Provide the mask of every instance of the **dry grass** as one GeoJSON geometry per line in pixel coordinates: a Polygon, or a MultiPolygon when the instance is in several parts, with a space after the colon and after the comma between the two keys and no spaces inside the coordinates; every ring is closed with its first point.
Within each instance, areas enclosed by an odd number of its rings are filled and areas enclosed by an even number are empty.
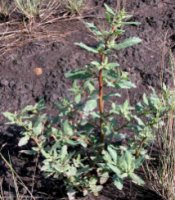
{"type": "Polygon", "coordinates": [[[66,0],[64,1],[60,1],[61,4],[66,8],[69,13],[70,11],[70,14],[79,14],[80,16],[80,13],[82,10],[85,4],[85,0],[66,0]]]}
{"type": "Polygon", "coordinates": [[[36,197],[33,196],[32,191],[30,191],[28,187],[25,184],[21,178],[16,172],[13,168],[12,165],[11,160],[9,155],[9,162],[0,152],[0,157],[2,160],[6,165],[11,173],[12,179],[13,179],[13,183],[15,191],[15,195],[14,193],[10,191],[10,186],[7,194],[6,194],[3,188],[3,179],[1,179],[0,184],[0,193],[1,191],[0,199],[3,200],[11,199],[22,200],[27,199],[25,198],[32,200],[36,200],[36,197]],[[24,192],[23,194],[20,193],[19,188],[20,187],[22,187],[24,192]],[[28,195],[26,196],[26,191],[28,195]]]}
{"type": "Polygon", "coordinates": [[[8,16],[9,14],[9,4],[4,0],[0,0],[0,14],[5,15],[3,16],[8,16]]]}
{"type": "MultiPolygon", "coordinates": [[[[84,18],[80,15],[81,9],[83,10],[86,0],[64,0],[66,1],[58,0],[13,0],[14,4],[12,3],[11,7],[13,7],[12,12],[20,13],[25,16],[23,21],[15,20],[11,20],[7,22],[0,23],[0,56],[6,55],[12,50],[16,48],[21,47],[26,44],[32,41],[34,42],[43,40],[54,41],[64,41],[64,37],[66,37],[69,33],[64,34],[57,31],[52,31],[49,25],[52,25],[57,22],[63,20],[76,20],[74,19],[81,20],[84,18]]],[[[4,12],[8,9],[4,0],[0,0],[0,11],[4,12]]]]}
{"type": "Polygon", "coordinates": [[[147,163],[145,169],[145,173],[151,189],[153,190],[161,196],[166,200],[175,200],[175,75],[174,77],[175,70],[174,72],[175,66],[175,59],[170,50],[170,62],[172,70],[172,74],[174,83],[173,87],[169,90],[170,95],[171,93],[171,98],[165,100],[167,103],[168,101],[171,105],[171,109],[167,114],[164,119],[164,126],[160,128],[156,136],[156,141],[155,148],[152,152],[153,156],[155,160],[152,160],[147,163]]]}
{"type": "Polygon", "coordinates": [[[42,0],[15,0],[16,7],[18,8],[19,12],[20,12],[25,16],[31,21],[31,20],[35,20],[37,16],[38,17],[39,17],[39,13],[40,11],[42,0]]]}

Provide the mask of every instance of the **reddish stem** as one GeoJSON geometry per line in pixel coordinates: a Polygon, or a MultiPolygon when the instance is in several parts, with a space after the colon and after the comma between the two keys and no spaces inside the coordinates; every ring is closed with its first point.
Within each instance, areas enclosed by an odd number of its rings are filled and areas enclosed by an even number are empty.
{"type": "MultiPolygon", "coordinates": [[[[103,115],[104,109],[103,94],[103,72],[102,67],[99,72],[98,80],[99,84],[99,101],[98,103],[99,107],[100,119],[100,139],[102,143],[104,143],[104,139],[103,124],[103,115]]],[[[101,57],[101,61],[103,64],[104,59],[104,55],[102,55],[101,57]]]]}

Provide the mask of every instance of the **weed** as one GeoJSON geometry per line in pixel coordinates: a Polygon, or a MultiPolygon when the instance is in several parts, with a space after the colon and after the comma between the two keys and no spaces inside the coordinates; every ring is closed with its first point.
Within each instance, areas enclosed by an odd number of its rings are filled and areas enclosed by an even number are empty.
{"type": "Polygon", "coordinates": [[[63,6],[65,6],[65,7],[68,11],[69,12],[72,14],[79,14],[81,10],[82,9],[85,2],[85,0],[66,0],[62,2],[63,6]]]}
{"type": "Polygon", "coordinates": [[[174,185],[175,177],[175,130],[174,132],[175,126],[175,118],[174,120],[175,112],[174,114],[175,108],[175,97],[174,90],[175,86],[174,67],[175,65],[174,58],[171,52],[170,53],[170,62],[172,69],[172,73],[174,84],[173,88],[167,90],[167,89],[164,85],[164,89],[162,97],[165,105],[169,105],[170,110],[166,114],[164,117],[164,125],[159,128],[157,132],[156,139],[156,144],[154,149],[157,149],[158,152],[152,152],[156,154],[154,157],[157,163],[155,166],[153,161],[149,161],[146,166],[145,169],[145,175],[147,175],[148,180],[150,184],[151,189],[152,189],[165,199],[171,200],[175,200],[175,195],[174,191],[175,191],[174,185]]]}
{"type": "Polygon", "coordinates": [[[150,96],[143,95],[143,101],[131,106],[129,100],[125,100],[119,105],[118,100],[122,98],[122,92],[119,91],[136,87],[129,79],[129,74],[121,69],[119,63],[111,61],[110,56],[113,51],[118,51],[137,44],[142,41],[138,37],[128,38],[122,42],[118,42],[118,38],[124,33],[124,26],[129,25],[138,25],[138,22],[131,22],[127,20],[131,17],[123,9],[117,13],[105,4],[106,13],[107,29],[101,29],[93,23],[86,23],[86,25],[93,34],[97,42],[95,46],[89,46],[83,43],[76,43],[76,45],[82,48],[90,53],[95,54],[98,59],[91,62],[82,69],[77,69],[66,73],[66,77],[72,80],[72,86],[69,99],[63,99],[55,104],[59,113],[55,116],[49,116],[44,113],[44,105],[42,101],[33,106],[28,106],[20,112],[12,113],[7,112],[3,113],[12,124],[16,124],[23,127],[22,137],[19,142],[18,146],[25,146],[31,139],[36,144],[30,149],[22,151],[31,154],[41,154],[43,158],[42,167],[41,169],[46,176],[53,176],[63,181],[65,187],[70,200],[74,197],[77,191],[81,192],[85,195],[92,193],[97,196],[107,181],[112,181],[117,188],[121,190],[125,179],[129,179],[133,182],[141,185],[145,183],[135,172],[142,164],[144,160],[148,158],[147,148],[153,141],[155,132],[162,121],[162,117],[169,109],[159,97],[154,90],[150,96]]]}
{"type": "Polygon", "coordinates": [[[16,5],[19,11],[26,17],[31,21],[36,20],[37,17],[39,17],[40,8],[42,0],[15,0],[16,5]]]}

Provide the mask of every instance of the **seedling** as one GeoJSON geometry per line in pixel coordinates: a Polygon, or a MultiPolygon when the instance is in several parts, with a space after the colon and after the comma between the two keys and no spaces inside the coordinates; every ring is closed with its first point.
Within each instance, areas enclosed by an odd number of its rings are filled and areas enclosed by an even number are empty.
{"type": "Polygon", "coordinates": [[[28,106],[18,113],[13,113],[5,112],[3,116],[7,117],[12,124],[16,124],[23,127],[22,137],[19,142],[18,146],[24,146],[31,140],[35,141],[35,145],[32,149],[28,149],[22,152],[32,154],[41,153],[43,160],[41,170],[48,176],[52,176],[62,180],[68,195],[71,199],[77,191],[81,192],[85,195],[92,193],[97,196],[107,181],[112,181],[117,188],[121,190],[124,182],[127,178],[140,185],[145,183],[135,172],[142,164],[144,160],[148,158],[147,152],[147,148],[153,140],[157,126],[161,124],[162,117],[169,108],[155,92],[154,90],[150,97],[143,95],[143,101],[134,105],[130,105],[129,100],[125,100],[119,105],[118,100],[122,98],[122,90],[128,90],[137,86],[129,80],[129,74],[121,69],[119,63],[111,61],[111,55],[113,51],[119,51],[126,48],[140,43],[141,39],[134,37],[126,39],[122,42],[117,41],[124,32],[124,27],[128,25],[138,25],[139,23],[129,21],[130,16],[123,10],[117,13],[105,4],[106,13],[105,15],[107,24],[104,30],[92,23],[86,23],[86,25],[93,34],[97,41],[96,45],[92,47],[81,42],[76,44],[90,53],[95,54],[98,59],[91,62],[82,69],[77,69],[66,73],[66,77],[72,80],[72,88],[70,88],[70,94],[69,99],[63,99],[55,104],[59,113],[55,116],[49,116],[43,112],[43,101],[33,106],[28,106]]]}

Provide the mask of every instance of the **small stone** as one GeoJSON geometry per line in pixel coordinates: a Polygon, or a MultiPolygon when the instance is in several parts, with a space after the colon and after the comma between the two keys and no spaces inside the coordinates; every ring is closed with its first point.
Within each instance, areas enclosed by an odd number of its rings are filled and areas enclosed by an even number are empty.
{"type": "Polygon", "coordinates": [[[33,70],[34,74],[38,76],[42,75],[43,71],[43,69],[39,67],[35,67],[33,70]]]}

